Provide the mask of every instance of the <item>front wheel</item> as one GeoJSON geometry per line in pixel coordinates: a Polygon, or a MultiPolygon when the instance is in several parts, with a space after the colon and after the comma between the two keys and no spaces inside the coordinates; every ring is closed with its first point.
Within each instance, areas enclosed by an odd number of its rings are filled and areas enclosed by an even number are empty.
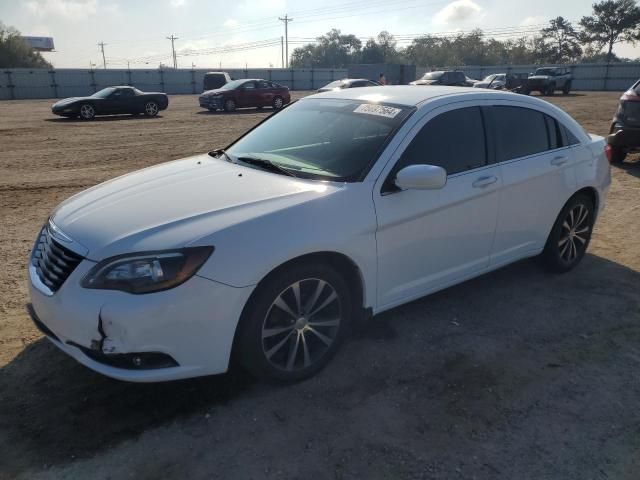
{"type": "Polygon", "coordinates": [[[236,104],[234,100],[232,99],[227,99],[224,104],[224,110],[227,112],[231,112],[236,110],[236,104]]]}
{"type": "Polygon", "coordinates": [[[159,107],[157,103],[150,101],[145,104],[144,112],[146,116],[151,117],[153,117],[157,115],[159,111],[159,107]]]}
{"type": "Polygon", "coordinates": [[[592,201],[587,195],[579,194],[570,199],[559,214],[547,240],[542,256],[547,267],[554,272],[563,273],[573,269],[582,259],[590,242],[594,220],[594,206],[592,201]]]}
{"type": "Polygon", "coordinates": [[[553,96],[555,91],[555,87],[554,85],[550,85],[546,88],[545,93],[545,95],[549,96],[553,96]]]}
{"type": "Polygon", "coordinates": [[[570,93],[571,89],[571,82],[566,82],[563,88],[563,93],[564,95],[568,95],[570,93]]]}
{"type": "Polygon", "coordinates": [[[258,377],[267,380],[286,382],[298,381],[314,375],[330,361],[347,334],[352,312],[352,303],[350,291],[341,275],[329,266],[315,263],[298,265],[274,274],[260,285],[243,313],[236,341],[236,357],[245,368],[258,377]]]}
{"type": "Polygon", "coordinates": [[[283,98],[279,96],[275,96],[272,102],[272,105],[275,110],[277,110],[283,108],[284,104],[283,98]]]}
{"type": "Polygon", "coordinates": [[[84,104],[80,106],[79,115],[82,120],[90,120],[94,119],[96,114],[95,109],[92,104],[84,104]]]}

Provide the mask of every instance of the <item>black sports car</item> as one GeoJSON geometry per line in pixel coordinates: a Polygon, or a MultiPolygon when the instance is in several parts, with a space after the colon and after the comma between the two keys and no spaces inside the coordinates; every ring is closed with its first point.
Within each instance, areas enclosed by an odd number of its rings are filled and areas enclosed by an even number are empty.
{"type": "Polygon", "coordinates": [[[157,115],[159,111],[168,108],[168,98],[166,94],[154,92],[143,92],[131,86],[116,86],[105,88],[87,97],[79,97],[69,98],[56,102],[52,107],[52,112],[57,115],[68,117],[79,117],[84,120],[91,120],[97,115],[126,114],[135,114],[142,113],[151,117],[157,115]]]}

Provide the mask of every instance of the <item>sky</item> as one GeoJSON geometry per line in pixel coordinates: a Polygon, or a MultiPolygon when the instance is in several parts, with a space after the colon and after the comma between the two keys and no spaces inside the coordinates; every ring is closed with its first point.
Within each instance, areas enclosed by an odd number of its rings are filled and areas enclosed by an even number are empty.
{"type": "MultiPolygon", "coordinates": [[[[277,19],[288,14],[289,54],[296,47],[334,28],[366,39],[386,30],[400,39],[400,45],[406,45],[418,34],[463,32],[478,28],[505,38],[517,33],[528,34],[538,29],[551,18],[562,16],[576,24],[582,16],[590,14],[592,0],[317,0],[134,0],[0,0],[0,21],[21,31],[24,35],[53,37],[56,51],[43,54],[56,68],[102,66],[102,55],[98,43],[103,41],[107,67],[125,69],[129,60],[131,68],[156,68],[161,62],[171,66],[171,41],[167,38],[174,34],[179,67],[213,68],[280,67],[282,61],[280,37],[284,35],[284,22],[277,19]]],[[[640,57],[640,46],[618,45],[615,50],[618,55],[633,58],[640,57]]]]}

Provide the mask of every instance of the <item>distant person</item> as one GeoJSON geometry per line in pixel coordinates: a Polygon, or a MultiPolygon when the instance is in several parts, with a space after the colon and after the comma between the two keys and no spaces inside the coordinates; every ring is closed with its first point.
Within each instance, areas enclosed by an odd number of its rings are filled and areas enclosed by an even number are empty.
{"type": "Polygon", "coordinates": [[[378,83],[381,85],[387,85],[387,83],[386,79],[384,75],[384,73],[380,73],[378,83]]]}

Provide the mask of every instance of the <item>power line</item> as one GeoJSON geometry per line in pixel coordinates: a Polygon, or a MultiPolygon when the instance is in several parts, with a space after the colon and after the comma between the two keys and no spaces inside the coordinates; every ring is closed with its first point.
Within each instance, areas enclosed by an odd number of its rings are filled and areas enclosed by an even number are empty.
{"type": "Polygon", "coordinates": [[[288,23],[294,20],[290,18],[289,19],[287,14],[285,14],[284,18],[280,17],[277,18],[284,23],[285,29],[285,47],[286,63],[286,67],[287,69],[289,65],[288,46],[288,23]]]}

